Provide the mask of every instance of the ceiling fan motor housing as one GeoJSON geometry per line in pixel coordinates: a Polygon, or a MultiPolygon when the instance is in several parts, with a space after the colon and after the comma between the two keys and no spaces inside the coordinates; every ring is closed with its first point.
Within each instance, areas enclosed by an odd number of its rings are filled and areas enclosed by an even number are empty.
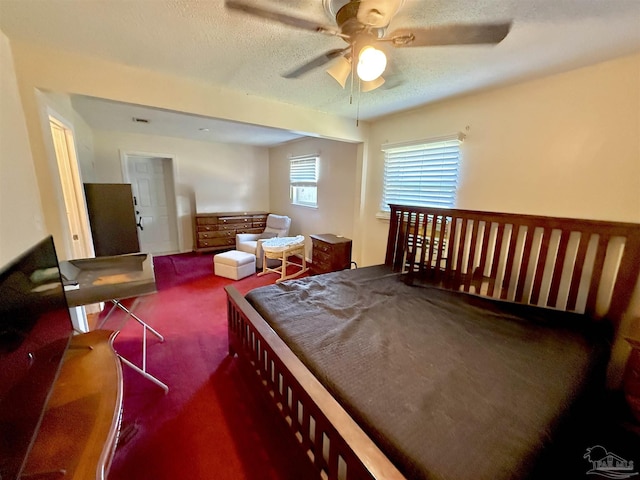
{"type": "Polygon", "coordinates": [[[386,29],[393,17],[404,3],[405,0],[352,0],[348,1],[342,0],[324,0],[325,11],[332,20],[335,16],[338,25],[342,27],[344,22],[351,19],[356,19],[358,23],[366,27],[386,29]]]}

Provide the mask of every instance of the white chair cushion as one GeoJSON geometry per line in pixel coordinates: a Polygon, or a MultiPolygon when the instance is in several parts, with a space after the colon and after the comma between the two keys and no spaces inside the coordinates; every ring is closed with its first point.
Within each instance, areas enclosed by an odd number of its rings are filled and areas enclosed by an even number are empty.
{"type": "Polygon", "coordinates": [[[281,215],[269,214],[267,218],[267,222],[266,226],[265,231],[278,232],[289,228],[291,220],[290,217],[281,215]]]}

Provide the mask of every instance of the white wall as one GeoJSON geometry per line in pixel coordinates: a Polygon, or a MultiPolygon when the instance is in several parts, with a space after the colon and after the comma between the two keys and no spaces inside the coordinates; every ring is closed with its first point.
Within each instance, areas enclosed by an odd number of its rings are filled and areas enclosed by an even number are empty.
{"type": "Polygon", "coordinates": [[[37,96],[38,90],[42,91],[84,95],[252,124],[263,125],[324,137],[352,141],[363,141],[367,132],[367,122],[360,122],[359,126],[350,119],[334,116],[318,111],[254,96],[250,96],[193,79],[165,74],[140,68],[12,40],[11,47],[15,62],[15,70],[24,110],[47,229],[53,233],[55,237],[68,235],[64,213],[60,209],[60,189],[51,170],[41,124],[41,108],[37,96]]]}
{"type": "Polygon", "coordinates": [[[380,149],[382,144],[430,138],[462,131],[468,135],[463,145],[458,201],[458,208],[621,221],[640,222],[640,54],[517,85],[439,103],[376,121],[371,126],[363,217],[365,236],[363,250],[365,264],[381,263],[384,259],[388,222],[376,219],[382,191],[383,155],[380,149]]]}
{"type": "MultiPolygon", "coordinates": [[[[557,75],[444,102],[382,119],[372,124],[367,162],[362,217],[363,231],[363,265],[383,263],[389,222],[375,218],[382,193],[383,157],[379,147],[384,144],[435,137],[461,131],[468,134],[463,146],[458,201],[459,208],[619,221],[640,223],[640,54],[557,75]]],[[[640,335],[640,311],[640,285],[637,286],[634,305],[621,323],[610,366],[609,383],[618,386],[630,348],[623,339],[625,335],[640,335]]]]}
{"type": "MultiPolygon", "coordinates": [[[[319,139],[307,139],[287,143],[282,146],[271,148],[269,152],[270,176],[270,196],[271,212],[292,217],[291,235],[304,234],[307,238],[309,234],[331,233],[354,239],[354,213],[359,197],[358,144],[319,139]],[[290,204],[289,157],[309,154],[320,154],[318,189],[318,208],[312,208],[290,204]]],[[[311,259],[311,243],[308,238],[306,243],[307,257],[311,259]]]]}
{"type": "Polygon", "coordinates": [[[191,251],[193,247],[192,221],[194,213],[236,211],[269,210],[269,157],[267,148],[206,142],[169,137],[95,130],[94,135],[94,161],[95,169],[93,181],[101,183],[122,183],[121,156],[122,152],[150,154],[161,157],[170,156],[175,157],[175,179],[178,220],[182,235],[181,251],[191,251]]]}
{"type": "Polygon", "coordinates": [[[26,125],[25,116],[21,106],[11,50],[7,37],[0,30],[0,267],[45,237],[46,233],[41,202],[26,125]]]}
{"type": "MultiPolygon", "coordinates": [[[[70,96],[68,94],[52,92],[42,92],[41,97],[49,112],[51,114],[73,130],[77,158],[81,170],[83,182],[93,182],[94,169],[93,148],[93,132],[91,128],[73,107],[70,96]]],[[[51,155],[56,155],[52,150],[51,155]]]]}

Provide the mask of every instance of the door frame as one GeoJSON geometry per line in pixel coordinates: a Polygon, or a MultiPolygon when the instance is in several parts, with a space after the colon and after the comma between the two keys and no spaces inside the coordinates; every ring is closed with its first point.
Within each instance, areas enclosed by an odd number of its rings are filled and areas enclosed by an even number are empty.
{"type": "Polygon", "coordinates": [[[59,177],[64,209],[63,215],[66,233],[67,255],[71,258],[89,258],[94,256],[93,242],[84,193],[82,177],[78,160],[75,130],[72,123],[68,121],[50,106],[46,106],[46,114],[48,137],[51,142],[52,154],[59,177]],[[64,159],[58,158],[55,146],[55,141],[51,127],[52,122],[64,131],[68,157],[64,159]],[[72,226],[69,221],[67,211],[73,215],[81,237],[77,245],[82,252],[75,252],[72,226]],[[64,170],[60,165],[61,160],[67,163],[68,170],[64,170]],[[73,205],[66,205],[67,199],[72,199],[73,205]]]}
{"type": "Polygon", "coordinates": [[[171,176],[170,180],[173,195],[169,195],[169,208],[174,218],[177,235],[177,248],[179,253],[182,253],[183,237],[183,232],[178,217],[176,182],[177,174],[177,166],[176,155],[152,152],[125,150],[119,150],[121,167],[121,172],[124,183],[132,183],[128,171],[128,166],[130,157],[147,157],[168,159],[171,167],[169,170],[171,176]]]}

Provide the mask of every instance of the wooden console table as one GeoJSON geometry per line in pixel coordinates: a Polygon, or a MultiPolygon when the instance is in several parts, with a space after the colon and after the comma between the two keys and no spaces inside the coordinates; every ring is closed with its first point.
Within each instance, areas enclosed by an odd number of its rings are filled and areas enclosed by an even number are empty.
{"type": "Polygon", "coordinates": [[[63,359],[60,372],[44,411],[44,416],[21,476],[21,480],[70,480],[105,479],[114,454],[121,420],[123,383],[121,365],[112,344],[117,332],[97,330],[73,337],[63,359]]]}

